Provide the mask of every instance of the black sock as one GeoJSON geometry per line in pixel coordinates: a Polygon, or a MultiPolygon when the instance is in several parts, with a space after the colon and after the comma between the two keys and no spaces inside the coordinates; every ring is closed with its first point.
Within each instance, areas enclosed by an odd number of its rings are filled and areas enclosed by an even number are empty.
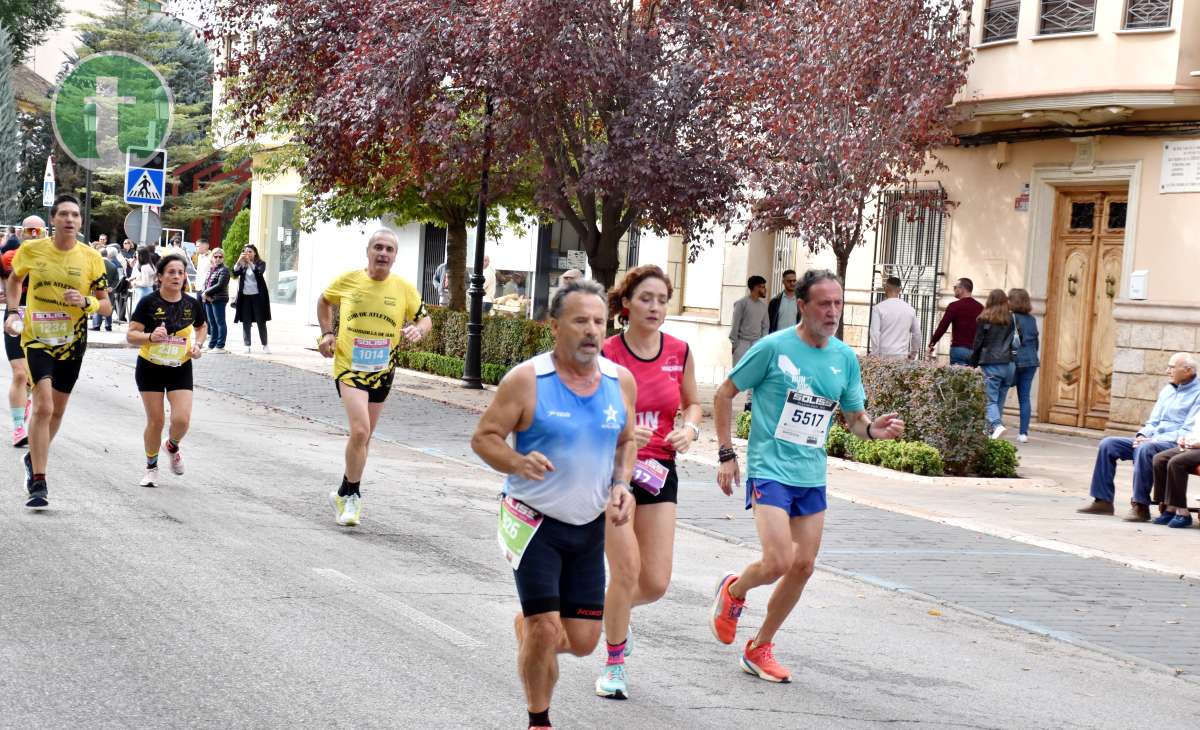
{"type": "Polygon", "coordinates": [[[347,478],[344,476],[338,491],[338,496],[345,497],[359,494],[360,482],[349,482],[347,478]]]}
{"type": "Polygon", "coordinates": [[[549,716],[549,708],[540,712],[528,712],[530,727],[551,727],[549,716]]]}

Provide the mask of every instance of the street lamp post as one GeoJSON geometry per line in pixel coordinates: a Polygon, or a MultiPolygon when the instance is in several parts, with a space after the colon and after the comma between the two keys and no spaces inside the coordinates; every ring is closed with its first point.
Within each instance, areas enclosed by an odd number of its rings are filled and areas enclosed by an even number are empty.
{"type": "Polygon", "coordinates": [[[468,291],[469,300],[469,320],[467,328],[467,343],[463,380],[464,387],[471,389],[482,389],[481,356],[483,325],[482,321],[484,288],[485,279],[483,274],[485,250],[487,217],[488,178],[492,145],[492,125],[493,103],[489,93],[485,98],[484,141],[480,187],[477,212],[477,223],[474,268],[468,291]]]}
{"type": "Polygon", "coordinates": [[[90,105],[84,108],[84,115],[83,119],[89,147],[88,165],[85,165],[85,193],[83,231],[85,242],[90,243],[90,231],[92,200],[92,167],[95,163],[95,136],[97,128],[97,110],[95,105],[90,105]]]}

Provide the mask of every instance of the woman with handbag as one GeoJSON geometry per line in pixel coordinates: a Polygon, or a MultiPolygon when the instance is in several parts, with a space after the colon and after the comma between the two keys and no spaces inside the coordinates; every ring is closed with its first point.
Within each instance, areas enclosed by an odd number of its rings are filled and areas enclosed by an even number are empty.
{"type": "Polygon", "coordinates": [[[270,304],[265,276],[266,263],[260,258],[256,246],[248,244],[242,251],[233,269],[233,276],[239,277],[238,290],[235,302],[236,311],[234,322],[241,322],[246,355],[251,352],[251,326],[256,323],[263,354],[270,354],[266,324],[271,318],[270,304]]]}
{"type": "Polygon", "coordinates": [[[984,375],[987,398],[986,415],[991,430],[990,438],[999,439],[1006,430],[1002,423],[1002,412],[1008,389],[1012,385],[1015,372],[1016,349],[1019,343],[1015,342],[1016,329],[1007,294],[1003,290],[993,289],[989,295],[984,310],[979,316],[970,362],[980,367],[984,375]]]}
{"type": "Polygon", "coordinates": [[[1017,353],[1015,368],[1015,385],[1017,389],[1020,412],[1020,424],[1018,441],[1024,443],[1028,441],[1029,425],[1031,418],[1031,395],[1032,383],[1040,363],[1039,354],[1039,333],[1036,320],[1031,313],[1032,306],[1028,292],[1024,289],[1014,288],[1008,292],[1010,308],[1014,314],[1017,330],[1016,338],[1019,343],[1016,347],[1017,353]]]}

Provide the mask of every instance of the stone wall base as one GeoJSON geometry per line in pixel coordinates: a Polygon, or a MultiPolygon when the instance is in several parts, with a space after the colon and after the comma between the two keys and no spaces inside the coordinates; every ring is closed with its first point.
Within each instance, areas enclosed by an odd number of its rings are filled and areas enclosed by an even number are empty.
{"type": "Polygon", "coordinates": [[[1116,329],[1116,346],[1111,394],[1110,415],[1106,432],[1126,434],[1137,430],[1151,413],[1159,392],[1167,382],[1166,364],[1175,352],[1195,353],[1200,329],[1200,307],[1190,303],[1150,302],[1118,300],[1114,313],[1116,329]]]}

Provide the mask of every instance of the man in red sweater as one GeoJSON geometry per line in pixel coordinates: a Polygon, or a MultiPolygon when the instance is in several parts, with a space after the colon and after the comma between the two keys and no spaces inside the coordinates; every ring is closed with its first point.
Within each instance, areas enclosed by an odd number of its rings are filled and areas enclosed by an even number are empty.
{"type": "Polygon", "coordinates": [[[948,306],[928,345],[928,352],[931,357],[938,342],[948,328],[952,326],[950,354],[950,364],[968,366],[976,328],[977,318],[985,307],[972,297],[973,283],[971,279],[963,277],[956,282],[953,289],[956,300],[948,306]]]}

